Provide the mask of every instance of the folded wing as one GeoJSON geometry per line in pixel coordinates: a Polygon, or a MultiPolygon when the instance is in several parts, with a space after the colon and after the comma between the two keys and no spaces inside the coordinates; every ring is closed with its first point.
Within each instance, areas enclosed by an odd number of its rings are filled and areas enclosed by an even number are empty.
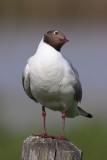
{"type": "Polygon", "coordinates": [[[28,64],[27,64],[22,75],[22,81],[23,87],[27,95],[36,102],[38,101],[33,97],[33,96],[31,92],[30,83],[30,73],[28,64]]]}
{"type": "Polygon", "coordinates": [[[80,102],[82,98],[82,87],[79,79],[79,75],[77,71],[73,66],[69,60],[68,61],[69,63],[71,68],[73,71],[75,75],[75,80],[76,78],[75,85],[74,83],[73,87],[75,90],[75,99],[80,102]]]}

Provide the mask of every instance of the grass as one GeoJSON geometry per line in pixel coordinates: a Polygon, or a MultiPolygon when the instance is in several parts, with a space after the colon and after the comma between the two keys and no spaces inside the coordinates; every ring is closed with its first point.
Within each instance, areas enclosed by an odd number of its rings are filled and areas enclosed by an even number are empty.
{"type": "MultiPolygon", "coordinates": [[[[107,129],[106,125],[103,125],[97,122],[97,123],[90,125],[84,125],[80,128],[72,129],[74,130],[69,129],[66,133],[66,136],[70,138],[71,141],[83,151],[83,160],[97,160],[106,159],[107,155],[106,156],[107,148],[107,129]]],[[[22,144],[24,139],[27,139],[25,138],[31,135],[28,133],[22,134],[24,135],[17,136],[9,134],[8,134],[2,130],[2,132],[0,132],[0,159],[3,160],[9,160],[7,159],[16,160],[20,160],[21,158],[22,144]]]]}
{"type": "Polygon", "coordinates": [[[96,123],[91,126],[86,126],[86,125],[81,128],[75,130],[71,132],[72,133],[72,137],[69,133],[70,133],[68,130],[68,134],[67,135],[75,145],[79,147],[83,152],[83,160],[97,160],[106,159],[107,155],[106,156],[107,148],[107,129],[105,125],[104,126],[99,124],[100,123],[96,123]]]}

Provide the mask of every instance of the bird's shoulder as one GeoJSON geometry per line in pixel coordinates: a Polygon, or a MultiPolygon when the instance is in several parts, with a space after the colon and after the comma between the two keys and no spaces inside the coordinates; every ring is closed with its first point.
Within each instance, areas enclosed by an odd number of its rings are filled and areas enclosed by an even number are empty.
{"type": "Polygon", "coordinates": [[[71,78],[71,82],[70,82],[75,91],[75,97],[76,101],[81,101],[82,97],[82,88],[81,83],[79,77],[79,75],[76,69],[77,68],[74,68],[71,62],[70,63],[70,59],[69,61],[66,57],[64,57],[66,62],[69,67],[68,66],[69,70],[68,72],[69,74],[70,79],[69,77],[70,80],[71,78]],[[72,82],[73,80],[73,84],[72,82]]]}

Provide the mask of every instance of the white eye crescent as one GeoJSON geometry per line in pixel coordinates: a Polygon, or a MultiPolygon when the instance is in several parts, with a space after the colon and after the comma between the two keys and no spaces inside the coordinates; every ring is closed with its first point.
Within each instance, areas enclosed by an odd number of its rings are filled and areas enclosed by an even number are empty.
{"type": "Polygon", "coordinates": [[[59,32],[58,31],[54,31],[54,33],[56,36],[59,32]]]}

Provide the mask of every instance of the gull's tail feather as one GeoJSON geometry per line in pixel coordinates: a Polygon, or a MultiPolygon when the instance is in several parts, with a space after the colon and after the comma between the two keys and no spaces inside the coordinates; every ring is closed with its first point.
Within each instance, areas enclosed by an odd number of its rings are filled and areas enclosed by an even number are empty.
{"type": "Polygon", "coordinates": [[[89,113],[88,113],[81,108],[77,106],[79,114],[79,115],[84,116],[90,118],[94,117],[89,113]]]}

